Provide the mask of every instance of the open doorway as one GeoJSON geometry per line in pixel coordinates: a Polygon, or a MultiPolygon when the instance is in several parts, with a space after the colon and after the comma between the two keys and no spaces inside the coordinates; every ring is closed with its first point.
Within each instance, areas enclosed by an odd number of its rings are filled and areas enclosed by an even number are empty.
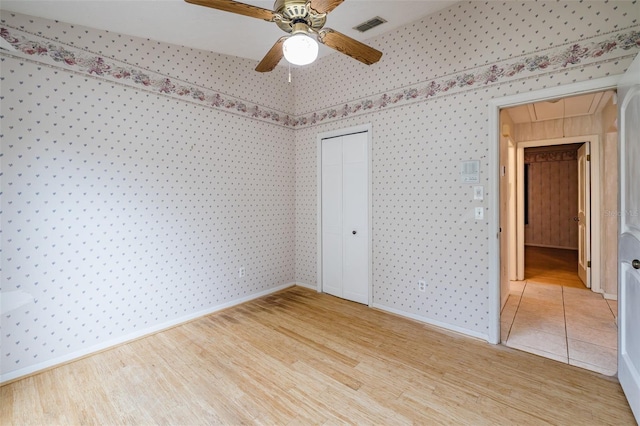
{"type": "Polygon", "coordinates": [[[522,223],[517,225],[523,229],[524,240],[515,248],[524,265],[523,271],[517,273],[513,280],[528,280],[578,288],[590,288],[589,275],[586,270],[588,260],[586,235],[588,231],[584,225],[590,215],[590,209],[579,208],[579,204],[586,204],[586,197],[579,195],[591,192],[588,188],[578,189],[590,183],[583,172],[579,179],[579,152],[587,150],[588,142],[524,148],[524,163],[517,166],[523,168],[523,184],[516,190],[522,192],[523,212],[522,223]]]}
{"type": "Polygon", "coordinates": [[[615,94],[610,90],[502,109],[500,113],[500,149],[501,179],[500,183],[501,237],[501,341],[508,346],[609,375],[616,374],[617,338],[617,306],[616,237],[617,218],[608,216],[607,211],[615,211],[617,204],[617,140],[615,94]]]}
{"type": "Polygon", "coordinates": [[[516,222],[516,244],[508,246],[510,251],[515,251],[517,261],[509,279],[521,281],[541,275],[555,282],[559,279],[552,266],[563,259],[572,263],[559,265],[561,270],[569,270],[571,276],[563,276],[568,279],[579,279],[585,287],[601,294],[600,209],[594,206],[602,206],[600,186],[600,163],[601,151],[600,136],[593,135],[516,142],[516,156],[517,180],[512,197],[516,199],[516,215],[506,220],[516,222]],[[555,262],[539,262],[539,254],[548,260],[556,254],[555,262]],[[526,258],[538,263],[535,269],[526,258]]]}

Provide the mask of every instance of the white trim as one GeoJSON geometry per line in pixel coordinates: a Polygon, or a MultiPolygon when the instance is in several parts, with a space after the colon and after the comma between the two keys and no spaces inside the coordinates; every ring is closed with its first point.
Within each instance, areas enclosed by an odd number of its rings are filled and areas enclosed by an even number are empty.
{"type": "MultiPolygon", "coordinates": [[[[507,217],[506,224],[508,236],[508,240],[507,245],[508,249],[506,255],[503,260],[508,260],[508,280],[513,281],[517,280],[517,258],[515,249],[517,244],[516,205],[516,194],[517,196],[516,185],[517,180],[516,171],[516,159],[517,151],[515,143],[509,137],[508,155],[505,163],[508,164],[509,171],[506,175],[507,182],[508,200],[506,213],[507,217]]],[[[508,297],[508,292],[503,296],[506,300],[508,297]]]]}
{"type": "Polygon", "coordinates": [[[368,153],[368,222],[369,233],[368,250],[368,274],[369,284],[367,302],[368,306],[372,306],[373,300],[373,240],[372,183],[373,155],[372,126],[371,122],[366,124],[320,133],[318,133],[316,138],[317,156],[317,210],[316,214],[317,228],[317,283],[316,288],[318,292],[322,292],[322,140],[329,138],[342,136],[357,133],[367,133],[368,153]]]}
{"type": "Polygon", "coordinates": [[[500,343],[500,313],[501,309],[500,266],[499,254],[500,250],[500,199],[499,195],[500,169],[499,157],[500,153],[500,106],[489,108],[489,130],[490,142],[488,146],[488,193],[492,195],[487,201],[488,239],[488,251],[489,307],[489,324],[488,332],[485,336],[486,340],[495,344],[500,343]],[[497,283],[497,288],[493,288],[492,283],[497,283]],[[494,315],[491,314],[496,311],[494,315]]]}
{"type": "Polygon", "coordinates": [[[368,138],[368,210],[369,232],[368,254],[369,276],[369,290],[368,303],[370,308],[374,302],[373,273],[373,237],[374,233],[373,220],[373,138],[372,125],[370,122],[367,126],[368,138]]]}
{"type": "Polygon", "coordinates": [[[491,343],[498,344],[500,340],[500,301],[501,297],[500,278],[500,252],[498,231],[500,218],[499,211],[499,144],[500,140],[499,123],[499,109],[562,97],[611,89],[616,89],[620,76],[610,76],[608,77],[548,88],[532,92],[527,92],[490,100],[488,105],[489,111],[488,116],[489,178],[489,187],[493,195],[489,203],[488,219],[489,223],[489,301],[489,330],[487,340],[491,343]]]}
{"type": "MultiPolygon", "coordinates": [[[[603,293],[603,295],[604,299],[617,301],[618,299],[618,298],[617,294],[615,294],[603,293]]],[[[617,311],[616,314],[617,316],[617,311]]]]}
{"type": "Polygon", "coordinates": [[[516,277],[519,282],[525,279],[525,259],[523,247],[523,242],[525,241],[524,208],[525,201],[524,198],[524,150],[516,144],[516,180],[515,184],[516,198],[516,243],[515,247],[516,253],[516,277]]]}
{"type": "Polygon", "coordinates": [[[479,332],[439,321],[422,316],[399,310],[375,303],[371,307],[384,311],[403,317],[409,318],[418,321],[444,329],[462,334],[468,337],[478,338],[484,340],[488,340],[488,335],[484,333],[479,333],[479,332]]]}
{"type": "Polygon", "coordinates": [[[228,302],[218,305],[190,314],[162,323],[146,329],[137,331],[90,347],[37,364],[4,374],[0,375],[0,384],[11,381],[68,363],[104,350],[154,334],[211,314],[279,291],[293,286],[298,284],[294,282],[285,284],[228,302]]]}
{"type": "Polygon", "coordinates": [[[316,285],[312,285],[310,284],[297,281],[297,282],[293,283],[297,286],[304,287],[313,290],[318,290],[316,285]]]}
{"type": "Polygon", "coordinates": [[[316,152],[317,162],[316,168],[317,172],[316,174],[317,180],[316,184],[317,192],[317,210],[316,214],[317,232],[317,246],[316,250],[317,258],[317,279],[316,288],[318,292],[322,292],[322,216],[322,142],[323,136],[318,133],[316,145],[317,154],[316,152]]]}

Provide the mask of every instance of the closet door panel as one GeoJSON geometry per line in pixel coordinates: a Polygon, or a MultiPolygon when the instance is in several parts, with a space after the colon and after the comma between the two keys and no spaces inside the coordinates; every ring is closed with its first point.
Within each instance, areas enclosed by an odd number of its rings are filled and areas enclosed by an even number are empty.
{"type": "Polygon", "coordinates": [[[368,260],[368,243],[369,239],[368,218],[368,146],[366,133],[343,136],[343,259],[343,295],[347,299],[362,303],[368,303],[368,260]]]}
{"type": "Polygon", "coordinates": [[[342,138],[322,140],[322,282],[323,291],[339,297],[343,297],[343,230],[343,220],[342,216],[343,206],[343,173],[342,138]]]}

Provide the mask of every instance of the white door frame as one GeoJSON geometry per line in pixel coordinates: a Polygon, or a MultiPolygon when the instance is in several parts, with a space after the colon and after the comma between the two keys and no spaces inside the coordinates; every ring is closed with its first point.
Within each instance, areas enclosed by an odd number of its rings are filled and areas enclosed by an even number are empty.
{"type": "Polygon", "coordinates": [[[600,137],[596,135],[588,135],[584,136],[568,137],[553,139],[521,142],[517,143],[517,239],[517,273],[518,279],[524,279],[525,228],[524,223],[524,148],[580,143],[590,143],[591,160],[590,165],[591,174],[590,197],[591,202],[590,213],[590,237],[591,241],[589,258],[591,262],[590,275],[591,291],[601,293],[600,272],[600,252],[601,248],[600,241],[600,208],[601,204],[600,191],[600,137]]]}
{"type": "MultiPolygon", "coordinates": [[[[503,160],[509,164],[507,168],[508,172],[505,177],[508,179],[508,194],[507,221],[506,221],[508,240],[507,242],[508,252],[504,259],[508,261],[508,280],[518,281],[517,252],[517,198],[518,194],[517,187],[517,146],[513,140],[509,137],[508,141],[507,158],[503,160]]],[[[505,298],[504,293],[501,297],[505,299],[502,301],[503,305],[508,297],[508,292],[505,298]]]]}
{"type": "Polygon", "coordinates": [[[489,255],[489,319],[488,342],[495,344],[500,344],[500,257],[499,234],[500,225],[499,186],[500,164],[499,153],[500,135],[499,131],[500,121],[500,109],[541,101],[545,101],[567,96],[616,89],[621,76],[612,76],[548,88],[537,91],[522,93],[505,97],[493,99],[489,102],[488,136],[489,158],[489,175],[488,192],[493,195],[489,201],[488,217],[489,229],[488,249],[489,255]]]}
{"type": "Polygon", "coordinates": [[[373,246],[372,194],[372,163],[373,155],[372,132],[372,124],[369,123],[361,125],[317,134],[317,216],[316,214],[317,225],[317,291],[322,292],[322,209],[322,140],[328,138],[343,136],[356,133],[367,133],[368,153],[368,194],[367,201],[368,212],[367,216],[368,220],[367,228],[369,229],[368,250],[368,293],[367,302],[368,306],[372,306],[373,302],[373,259],[372,250],[373,246]]]}

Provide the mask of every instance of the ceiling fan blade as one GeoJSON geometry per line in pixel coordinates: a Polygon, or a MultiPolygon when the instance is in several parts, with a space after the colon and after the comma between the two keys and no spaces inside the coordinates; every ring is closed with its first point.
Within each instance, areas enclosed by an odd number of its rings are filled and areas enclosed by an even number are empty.
{"type": "Polygon", "coordinates": [[[378,62],[382,56],[382,52],[379,51],[356,40],[343,34],[329,28],[324,28],[318,34],[318,41],[340,52],[368,65],[378,62]]]}
{"type": "Polygon", "coordinates": [[[276,67],[283,57],[283,51],[282,46],[284,42],[289,36],[284,36],[280,38],[268,52],[258,65],[255,70],[259,72],[270,72],[276,67]]]}
{"type": "Polygon", "coordinates": [[[185,0],[186,2],[211,8],[261,19],[268,21],[273,21],[274,15],[273,11],[255,6],[230,0],[185,0]]]}
{"type": "Polygon", "coordinates": [[[329,13],[342,3],[345,0],[311,0],[310,4],[310,8],[318,14],[329,13]]]}

